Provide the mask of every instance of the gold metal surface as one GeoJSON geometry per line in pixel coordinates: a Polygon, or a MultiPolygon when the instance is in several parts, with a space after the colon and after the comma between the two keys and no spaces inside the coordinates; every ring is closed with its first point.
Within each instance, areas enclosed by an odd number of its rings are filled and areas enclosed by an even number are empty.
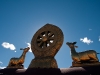
{"type": "MultiPolygon", "coordinates": [[[[86,64],[86,63],[92,65],[93,65],[94,62],[94,65],[99,62],[99,61],[97,57],[97,52],[94,50],[89,50],[81,52],[76,52],[75,47],[79,47],[74,45],[77,43],[75,42],[71,43],[69,42],[65,43],[69,46],[71,52],[71,56],[73,61],[73,64],[71,65],[80,64],[78,65],[83,65],[83,63],[86,64]]],[[[99,63],[99,64],[100,64],[100,63],[99,63]]]]}
{"type": "Polygon", "coordinates": [[[34,60],[33,58],[28,68],[58,68],[58,66],[56,60],[55,58],[54,60],[54,57],[59,50],[62,45],[63,41],[63,34],[62,30],[58,27],[54,25],[50,24],[47,24],[45,25],[38,30],[34,35],[31,41],[31,48],[33,53],[35,57],[34,60]]]}
{"type": "Polygon", "coordinates": [[[18,58],[14,58],[16,57],[11,58],[7,67],[8,68],[23,68],[23,65],[22,64],[24,63],[26,54],[29,50],[31,48],[28,47],[24,49],[23,48],[23,52],[22,55],[18,58]]]}

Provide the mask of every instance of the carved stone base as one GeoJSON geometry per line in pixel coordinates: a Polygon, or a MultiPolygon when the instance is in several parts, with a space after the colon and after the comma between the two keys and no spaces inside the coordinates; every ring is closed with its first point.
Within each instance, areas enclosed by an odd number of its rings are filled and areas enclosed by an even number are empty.
{"type": "Polygon", "coordinates": [[[70,67],[81,67],[94,66],[98,66],[99,65],[100,67],[100,62],[92,63],[79,63],[81,64],[77,63],[73,63],[72,61],[72,66],[70,67]]]}
{"type": "Polygon", "coordinates": [[[56,60],[54,58],[50,58],[46,57],[48,58],[44,57],[46,58],[36,58],[32,60],[28,68],[58,68],[58,66],[56,60]]]}
{"type": "Polygon", "coordinates": [[[16,65],[12,66],[7,66],[7,68],[13,68],[24,69],[24,65],[16,65]]]}

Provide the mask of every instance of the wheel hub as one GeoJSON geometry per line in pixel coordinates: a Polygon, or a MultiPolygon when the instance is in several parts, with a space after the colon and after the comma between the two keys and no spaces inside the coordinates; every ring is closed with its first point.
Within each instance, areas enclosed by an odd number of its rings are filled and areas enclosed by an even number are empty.
{"type": "Polygon", "coordinates": [[[43,42],[45,42],[49,39],[45,36],[43,36],[42,39],[43,42]]]}

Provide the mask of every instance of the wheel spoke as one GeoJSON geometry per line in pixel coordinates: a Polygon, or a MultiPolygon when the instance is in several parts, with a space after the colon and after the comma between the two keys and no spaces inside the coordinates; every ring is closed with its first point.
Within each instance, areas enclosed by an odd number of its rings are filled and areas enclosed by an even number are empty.
{"type": "Polygon", "coordinates": [[[42,40],[39,44],[38,42],[38,46],[41,46],[43,44],[42,40]]]}
{"type": "Polygon", "coordinates": [[[43,48],[46,48],[48,46],[46,44],[48,43],[44,42],[43,44],[43,48]]]}
{"type": "Polygon", "coordinates": [[[42,41],[42,39],[37,39],[38,42],[42,41]]]}
{"type": "Polygon", "coordinates": [[[52,31],[48,36],[49,36],[49,37],[53,35],[52,31]]]}
{"type": "Polygon", "coordinates": [[[54,37],[49,37],[49,40],[54,40],[54,37]]]}
{"type": "Polygon", "coordinates": [[[48,34],[46,30],[45,35],[46,36],[48,37],[48,34]]]}
{"type": "Polygon", "coordinates": [[[42,34],[39,35],[42,39],[43,35],[42,34]]]}

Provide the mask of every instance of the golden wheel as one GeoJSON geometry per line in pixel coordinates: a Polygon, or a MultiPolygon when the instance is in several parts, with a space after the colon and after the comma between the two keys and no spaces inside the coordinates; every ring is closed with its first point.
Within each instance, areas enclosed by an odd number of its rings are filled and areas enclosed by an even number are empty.
{"type": "MultiPolygon", "coordinates": [[[[50,51],[51,49],[55,48],[55,50],[59,50],[59,49],[61,46],[63,42],[63,34],[60,28],[54,25],[50,24],[47,24],[45,25],[37,31],[33,37],[31,42],[31,46],[32,52],[33,52],[35,56],[44,56],[44,52],[43,54],[44,51],[46,55],[47,54],[46,51],[50,51]],[[60,45],[59,46],[59,47],[56,46],[60,45]]],[[[57,51],[55,51],[54,53],[55,55],[57,51]]]]}

